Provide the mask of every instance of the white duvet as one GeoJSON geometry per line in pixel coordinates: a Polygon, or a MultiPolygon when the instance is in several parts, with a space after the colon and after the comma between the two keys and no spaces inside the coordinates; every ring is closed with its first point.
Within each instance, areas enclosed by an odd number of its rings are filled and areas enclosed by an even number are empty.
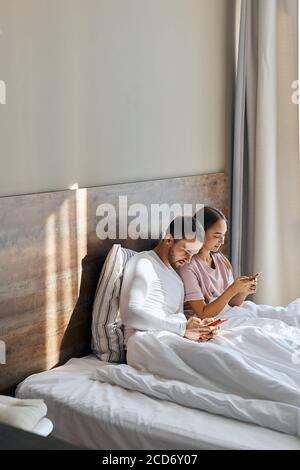
{"type": "Polygon", "coordinates": [[[289,434],[300,436],[300,298],[285,307],[276,307],[257,305],[250,301],[244,302],[242,307],[235,307],[218,317],[228,317],[228,321],[223,323],[217,336],[211,341],[204,343],[194,342],[169,332],[136,332],[130,338],[127,345],[127,365],[108,365],[95,370],[92,379],[119,385],[129,390],[139,391],[150,396],[232,418],[256,424],[289,434]]]}

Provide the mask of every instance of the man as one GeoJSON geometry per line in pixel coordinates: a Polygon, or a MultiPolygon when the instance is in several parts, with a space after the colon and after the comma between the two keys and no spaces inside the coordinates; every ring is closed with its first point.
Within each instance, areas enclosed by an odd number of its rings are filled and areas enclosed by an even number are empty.
{"type": "Polygon", "coordinates": [[[125,345],[132,334],[136,331],[168,331],[183,336],[188,339],[196,341],[206,341],[212,338],[217,331],[218,327],[209,327],[208,324],[214,320],[207,318],[203,320],[196,317],[191,317],[188,322],[183,312],[184,288],[181,279],[176,272],[177,267],[190,262],[193,255],[199,251],[203,243],[205,233],[200,223],[194,217],[178,217],[172,221],[164,237],[153,250],[138,253],[127,262],[123,279],[120,301],[120,312],[124,327],[125,345]]]}

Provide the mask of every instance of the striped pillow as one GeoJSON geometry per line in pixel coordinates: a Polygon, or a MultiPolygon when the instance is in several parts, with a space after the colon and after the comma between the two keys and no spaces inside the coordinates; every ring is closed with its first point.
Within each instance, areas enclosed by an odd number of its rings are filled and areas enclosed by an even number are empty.
{"type": "Polygon", "coordinates": [[[124,362],[125,358],[123,339],[123,329],[119,314],[119,298],[122,281],[124,267],[129,258],[136,254],[135,251],[123,248],[118,244],[114,244],[107,256],[99,278],[93,306],[92,323],[92,351],[101,361],[116,362],[124,362]]]}

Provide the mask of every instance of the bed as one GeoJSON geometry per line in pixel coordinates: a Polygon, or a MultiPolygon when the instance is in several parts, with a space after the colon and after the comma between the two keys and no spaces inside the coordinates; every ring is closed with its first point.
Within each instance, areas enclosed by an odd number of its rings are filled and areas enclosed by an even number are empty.
{"type": "Polygon", "coordinates": [[[90,355],[83,358],[73,358],[64,365],[48,371],[30,376],[17,387],[17,396],[21,398],[43,397],[48,407],[48,416],[54,424],[53,436],[79,446],[94,449],[157,449],[211,449],[238,449],[242,450],[259,449],[300,449],[300,442],[298,438],[258,426],[189,408],[166,401],[151,398],[141,393],[128,391],[120,387],[91,380],[90,377],[95,369],[106,364],[94,356],[90,355]]]}
{"type": "Polygon", "coordinates": [[[39,194],[0,198],[0,226],[5,227],[5,232],[0,232],[0,263],[7,268],[0,273],[0,304],[1,339],[6,343],[6,364],[1,365],[0,394],[15,394],[21,398],[43,398],[48,406],[48,417],[54,426],[52,435],[78,446],[97,449],[300,449],[300,440],[296,437],[261,427],[151,397],[139,392],[126,390],[121,387],[91,380],[94,370],[108,364],[91,353],[91,331],[93,302],[102,265],[113,244],[120,243],[126,248],[137,251],[152,248],[155,241],[149,239],[101,240],[96,236],[98,204],[108,203],[117,208],[120,196],[127,195],[128,204],[141,203],[149,209],[152,203],[187,203],[192,204],[203,203],[217,207],[228,215],[228,201],[225,174],[213,174],[125,184],[39,194]]]}

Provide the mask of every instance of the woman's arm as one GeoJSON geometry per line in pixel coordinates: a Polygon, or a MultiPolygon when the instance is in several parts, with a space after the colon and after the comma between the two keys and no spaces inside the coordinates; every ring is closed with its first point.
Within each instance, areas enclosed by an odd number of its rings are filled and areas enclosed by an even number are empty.
{"type": "MultiPolygon", "coordinates": [[[[240,293],[240,292],[233,296],[232,298],[228,303],[231,307],[238,306],[240,306],[245,300],[249,294],[250,293],[240,293]]],[[[224,263],[227,267],[229,271],[230,274],[229,275],[231,279],[231,282],[234,282],[233,274],[233,270],[232,266],[230,262],[225,256],[223,253],[220,253],[224,263]]]]}
{"type": "Polygon", "coordinates": [[[249,293],[244,294],[240,293],[238,293],[228,302],[231,307],[238,306],[240,306],[246,299],[249,294],[249,293]]]}
{"type": "Polygon", "coordinates": [[[250,294],[252,294],[256,293],[257,285],[257,280],[256,278],[252,279],[250,277],[251,285],[250,287],[251,291],[249,292],[240,292],[238,293],[230,300],[229,305],[232,307],[236,306],[240,306],[246,299],[250,294]]]}
{"type": "Polygon", "coordinates": [[[206,304],[204,300],[199,300],[189,301],[189,305],[190,305],[192,309],[194,314],[203,319],[209,317],[213,317],[219,314],[223,309],[236,294],[236,290],[233,284],[227,288],[217,299],[213,301],[208,304],[206,304]]]}
{"type": "Polygon", "coordinates": [[[188,301],[195,315],[199,316],[200,318],[213,317],[217,315],[222,311],[226,304],[233,306],[240,306],[236,304],[232,305],[231,301],[234,299],[246,297],[251,293],[255,292],[254,281],[249,279],[249,277],[245,276],[241,276],[234,281],[217,299],[207,304],[202,300],[188,301]]]}

